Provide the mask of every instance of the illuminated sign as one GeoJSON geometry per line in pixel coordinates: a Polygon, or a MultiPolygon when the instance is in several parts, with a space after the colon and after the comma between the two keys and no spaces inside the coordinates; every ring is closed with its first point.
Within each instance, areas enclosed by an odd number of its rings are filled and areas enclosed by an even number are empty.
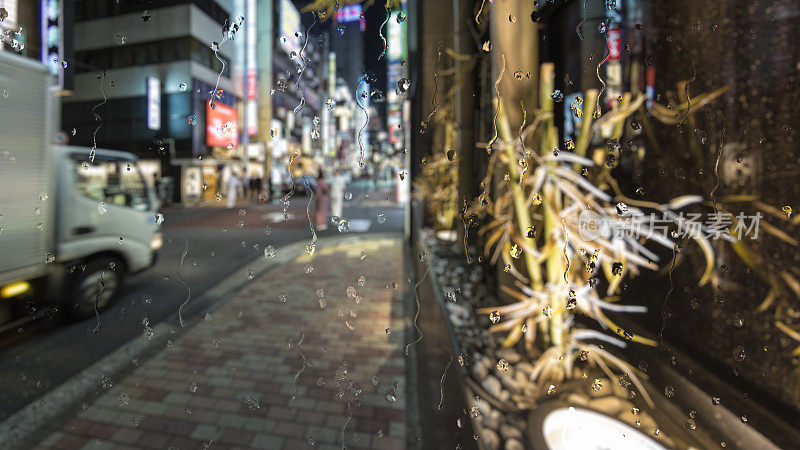
{"type": "Polygon", "coordinates": [[[257,44],[257,11],[256,0],[248,0],[247,7],[246,32],[246,62],[247,66],[246,87],[246,96],[248,100],[255,100],[257,96],[257,81],[256,72],[257,58],[256,54],[257,44]]]}
{"type": "Polygon", "coordinates": [[[281,45],[287,53],[294,51],[298,53],[301,47],[300,42],[300,38],[295,34],[300,32],[300,14],[290,0],[281,0],[279,16],[279,32],[281,45]]]}
{"type": "Polygon", "coordinates": [[[255,136],[258,130],[258,126],[257,119],[258,121],[257,105],[257,101],[248,101],[245,106],[245,110],[247,125],[247,132],[248,136],[255,136]]]}
{"type": "Polygon", "coordinates": [[[399,110],[397,111],[389,111],[387,115],[387,125],[389,133],[389,139],[390,143],[394,144],[402,141],[403,137],[402,120],[402,114],[399,110]]]}
{"type": "Polygon", "coordinates": [[[161,84],[160,79],[153,77],[147,77],[147,121],[148,129],[153,130],[161,130],[161,84]]]}
{"type": "Polygon", "coordinates": [[[238,130],[238,115],[236,109],[218,102],[214,102],[212,109],[210,100],[206,104],[206,145],[213,147],[227,147],[230,145],[237,146],[239,141],[238,130]]]}
{"type": "Polygon", "coordinates": [[[255,100],[257,96],[257,75],[255,67],[248,67],[247,71],[246,84],[246,96],[247,100],[255,100]]]}
{"type": "MultiPolygon", "coordinates": [[[[51,74],[57,77],[57,83],[52,88],[58,90],[63,89],[64,83],[64,74],[62,63],[64,58],[63,37],[63,7],[62,0],[42,0],[41,3],[41,60],[48,68],[51,74]]],[[[6,1],[1,1],[0,5],[4,5],[10,2],[6,1]]]]}
{"type": "Polygon", "coordinates": [[[618,60],[621,58],[622,50],[622,34],[620,28],[614,28],[607,31],[607,44],[608,42],[609,57],[612,61],[614,60],[618,60]]]}
{"type": "Polygon", "coordinates": [[[341,6],[337,12],[334,15],[335,20],[339,23],[349,23],[356,22],[361,20],[362,11],[362,7],[359,3],[354,5],[341,6]]]}
{"type": "Polygon", "coordinates": [[[257,134],[258,128],[258,124],[257,105],[255,101],[257,97],[257,74],[256,70],[257,62],[256,50],[257,46],[257,9],[256,0],[247,0],[246,38],[246,63],[245,94],[247,102],[245,107],[246,129],[248,136],[253,136],[257,134]]]}
{"type": "Polygon", "coordinates": [[[405,60],[407,55],[405,38],[406,34],[406,23],[405,21],[398,23],[397,18],[401,11],[395,11],[390,18],[387,25],[387,36],[388,56],[389,60],[405,60]]]}

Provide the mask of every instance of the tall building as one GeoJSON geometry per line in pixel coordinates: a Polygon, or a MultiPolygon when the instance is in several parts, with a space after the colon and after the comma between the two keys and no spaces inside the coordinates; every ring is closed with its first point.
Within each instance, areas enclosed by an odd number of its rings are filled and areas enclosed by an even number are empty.
{"type": "Polygon", "coordinates": [[[364,34],[366,30],[366,20],[363,15],[362,6],[359,4],[340,6],[338,10],[334,15],[333,29],[331,39],[331,49],[336,55],[337,61],[336,72],[337,76],[343,79],[351,92],[355,91],[364,70],[364,34]]]}
{"type": "Polygon", "coordinates": [[[365,83],[358,88],[365,72],[365,37],[367,29],[367,21],[362,5],[353,3],[352,5],[340,6],[333,16],[331,36],[331,49],[336,59],[335,99],[337,104],[333,112],[336,126],[334,133],[337,159],[354,174],[360,173],[365,168],[361,168],[362,151],[359,139],[364,146],[363,157],[368,160],[370,148],[368,144],[370,132],[368,128],[360,132],[366,118],[361,108],[370,109],[370,101],[369,94],[371,87],[365,83]]]}
{"type": "Polygon", "coordinates": [[[243,112],[244,83],[235,81],[232,72],[232,61],[245,45],[243,7],[232,0],[168,0],[150,3],[97,0],[74,0],[74,94],[63,98],[63,128],[69,134],[71,144],[130,151],[141,158],[143,171],[151,182],[163,178],[162,185],[172,185],[173,200],[193,203],[214,200],[222,180],[232,172],[241,173],[246,159],[239,137],[239,125],[243,112]],[[212,92],[216,93],[213,103],[209,101],[212,92]]]}
{"type": "Polygon", "coordinates": [[[328,98],[329,36],[326,28],[310,13],[302,14],[291,0],[277,0],[275,4],[275,23],[276,37],[274,41],[272,66],[275,87],[271,97],[273,108],[271,154],[272,172],[271,177],[274,184],[289,183],[287,160],[296,153],[298,157],[292,165],[292,176],[316,175],[315,168],[324,164],[325,146],[329,144],[322,122],[328,98]]]}

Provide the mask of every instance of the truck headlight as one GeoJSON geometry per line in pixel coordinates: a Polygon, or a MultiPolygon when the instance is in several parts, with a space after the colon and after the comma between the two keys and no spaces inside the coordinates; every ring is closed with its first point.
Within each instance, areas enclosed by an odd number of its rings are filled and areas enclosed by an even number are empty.
{"type": "Polygon", "coordinates": [[[153,236],[151,240],[150,247],[151,250],[155,251],[160,249],[163,245],[163,236],[161,232],[156,232],[153,236]]]}
{"type": "Polygon", "coordinates": [[[19,281],[3,286],[0,290],[0,298],[10,298],[24,293],[30,290],[31,286],[27,281],[19,281]]]}

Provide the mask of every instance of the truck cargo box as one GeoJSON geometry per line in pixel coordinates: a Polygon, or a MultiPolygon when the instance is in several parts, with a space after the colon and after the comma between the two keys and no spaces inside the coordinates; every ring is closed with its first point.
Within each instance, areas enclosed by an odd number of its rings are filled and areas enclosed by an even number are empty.
{"type": "Polygon", "coordinates": [[[47,151],[52,139],[50,75],[44,65],[8,52],[0,52],[0,132],[0,240],[0,285],[20,279],[31,279],[44,274],[47,268],[45,262],[54,251],[54,223],[55,193],[51,191],[50,159],[47,151]]]}

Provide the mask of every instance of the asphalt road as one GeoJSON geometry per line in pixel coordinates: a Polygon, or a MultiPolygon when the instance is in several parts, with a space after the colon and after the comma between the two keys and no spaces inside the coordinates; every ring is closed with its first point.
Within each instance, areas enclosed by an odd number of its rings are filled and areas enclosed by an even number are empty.
{"type": "MultiPolygon", "coordinates": [[[[165,242],[155,266],[143,272],[128,277],[116,302],[100,315],[102,329],[95,334],[96,318],[75,322],[67,322],[60,317],[44,319],[24,326],[20,332],[0,336],[0,419],[4,419],[129,341],[145,334],[145,323],[152,327],[161,322],[174,319],[175,312],[186,297],[186,288],[178,279],[181,255],[188,247],[181,274],[192,289],[193,296],[198,296],[227,276],[238,271],[245,277],[248,263],[262,256],[264,247],[269,244],[278,249],[289,243],[311,239],[305,205],[309,197],[294,197],[289,210],[289,222],[284,222],[280,206],[249,204],[230,210],[215,208],[185,209],[171,208],[164,211],[165,221],[163,228],[165,242]],[[267,224],[271,229],[268,235],[264,230],[267,224]]],[[[363,182],[348,185],[348,191],[353,193],[352,201],[345,202],[344,216],[353,224],[350,232],[399,231],[403,229],[404,215],[403,208],[384,200],[391,191],[381,193],[373,192],[371,198],[365,198],[366,186],[363,182]],[[378,214],[384,214],[385,222],[379,223],[378,214]]],[[[339,233],[337,227],[331,225],[327,231],[318,232],[319,237],[339,233]]]]}

